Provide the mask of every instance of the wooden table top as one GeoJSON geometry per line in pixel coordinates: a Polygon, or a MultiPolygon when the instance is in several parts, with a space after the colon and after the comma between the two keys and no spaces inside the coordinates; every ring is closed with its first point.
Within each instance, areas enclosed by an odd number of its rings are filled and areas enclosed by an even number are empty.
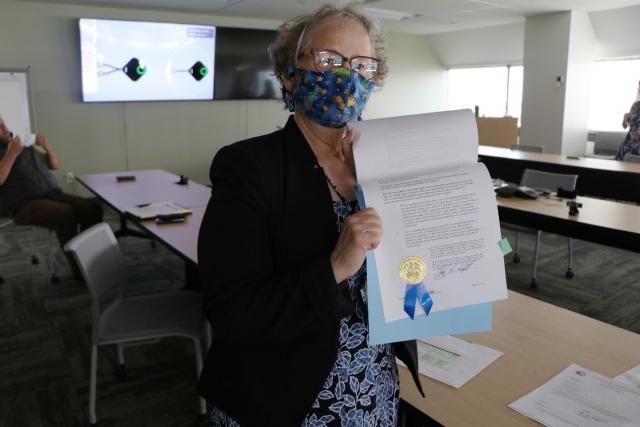
{"type": "Polygon", "coordinates": [[[149,221],[139,222],[138,224],[180,255],[197,265],[197,243],[199,231],[206,208],[206,206],[191,207],[192,214],[186,216],[186,222],[165,224],[158,225],[153,221],[149,221]]]}
{"type": "Polygon", "coordinates": [[[198,206],[206,206],[210,197],[211,189],[201,184],[191,181],[186,185],[178,185],[179,176],[162,170],[141,170],[139,171],[127,171],[97,174],[82,175],[78,177],[79,181],[100,198],[120,212],[138,204],[170,201],[186,208],[192,208],[198,206]],[[116,177],[123,175],[132,175],[136,177],[136,181],[129,181],[117,182],[116,177]]]}
{"type": "Polygon", "coordinates": [[[542,196],[537,199],[511,198],[495,197],[499,206],[545,215],[574,222],[578,222],[606,228],[640,234],[640,206],[634,204],[611,201],[587,197],[577,197],[576,201],[583,205],[577,216],[570,216],[567,204],[568,199],[563,199],[552,196],[546,197],[542,196]]]}
{"type": "Polygon", "coordinates": [[[479,145],[479,155],[482,156],[496,157],[505,159],[520,160],[553,164],[572,167],[584,168],[601,170],[615,172],[623,172],[640,173],[640,163],[626,162],[601,159],[580,157],[579,159],[570,159],[565,155],[546,153],[538,153],[528,152],[506,148],[479,145]]]}
{"type": "Polygon", "coordinates": [[[427,397],[423,399],[419,394],[407,370],[399,366],[401,381],[401,397],[416,408],[446,426],[539,426],[539,424],[508,408],[508,404],[528,393],[550,379],[572,363],[577,364],[610,377],[614,377],[640,363],[640,335],[587,317],[553,305],[510,291],[509,299],[493,303],[493,330],[488,332],[460,335],[460,337],[495,349],[505,353],[461,388],[456,389],[421,375],[421,381],[427,397]]]}

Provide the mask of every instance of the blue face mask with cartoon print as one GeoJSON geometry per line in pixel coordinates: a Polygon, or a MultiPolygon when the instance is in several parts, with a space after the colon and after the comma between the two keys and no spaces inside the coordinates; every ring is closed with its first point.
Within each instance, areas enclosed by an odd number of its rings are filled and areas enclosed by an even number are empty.
{"type": "Polygon", "coordinates": [[[305,115],[322,126],[336,128],[343,127],[349,122],[361,116],[375,83],[368,80],[350,68],[336,68],[321,72],[297,68],[292,75],[295,83],[292,98],[296,105],[296,108],[300,108],[305,115]]]}

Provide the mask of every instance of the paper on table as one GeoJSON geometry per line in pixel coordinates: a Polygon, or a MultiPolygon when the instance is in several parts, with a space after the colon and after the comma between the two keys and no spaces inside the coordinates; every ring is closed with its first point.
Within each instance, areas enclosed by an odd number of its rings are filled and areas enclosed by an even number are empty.
{"type": "Polygon", "coordinates": [[[633,368],[615,377],[615,381],[616,380],[620,381],[632,386],[637,390],[640,391],[640,365],[638,365],[633,368]]]}
{"type": "MultiPolygon", "coordinates": [[[[490,177],[484,165],[477,163],[477,135],[473,114],[468,110],[455,111],[366,121],[355,124],[361,135],[353,148],[359,184],[363,190],[367,205],[375,208],[382,218],[385,228],[384,238],[375,252],[385,323],[408,318],[403,308],[405,285],[398,276],[398,267],[402,259],[408,256],[419,256],[427,262],[428,270],[424,283],[434,303],[433,312],[508,298],[502,255],[496,242],[500,241],[500,233],[497,208],[490,177]]],[[[424,314],[423,308],[417,305],[416,316],[424,314]]]]}
{"type": "Polygon", "coordinates": [[[136,217],[143,220],[152,219],[160,215],[181,214],[186,215],[192,212],[188,209],[184,208],[172,202],[158,202],[156,203],[152,203],[131,207],[126,210],[127,212],[136,217]]]}
{"type": "Polygon", "coordinates": [[[541,386],[519,399],[511,403],[509,407],[526,416],[547,426],[554,427],[593,427],[605,425],[609,427],[628,427],[640,425],[640,392],[623,383],[573,364],[541,386]]]}
{"type": "Polygon", "coordinates": [[[417,340],[419,367],[420,373],[455,388],[459,388],[479,373],[503,354],[499,351],[452,336],[443,336],[417,340]]]}

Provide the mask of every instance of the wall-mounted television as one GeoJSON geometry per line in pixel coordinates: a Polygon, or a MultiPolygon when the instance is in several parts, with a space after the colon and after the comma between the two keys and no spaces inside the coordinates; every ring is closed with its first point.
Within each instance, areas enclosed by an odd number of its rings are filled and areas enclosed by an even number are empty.
{"type": "Polygon", "coordinates": [[[215,63],[216,27],[199,25],[107,20],[99,19],[81,18],[79,22],[81,51],[82,85],[82,97],[84,102],[187,100],[213,100],[215,63]]]}
{"type": "Polygon", "coordinates": [[[217,27],[215,78],[215,100],[242,99],[281,99],[281,93],[279,83],[273,72],[268,53],[268,47],[277,35],[277,31],[236,28],[217,27]]]}

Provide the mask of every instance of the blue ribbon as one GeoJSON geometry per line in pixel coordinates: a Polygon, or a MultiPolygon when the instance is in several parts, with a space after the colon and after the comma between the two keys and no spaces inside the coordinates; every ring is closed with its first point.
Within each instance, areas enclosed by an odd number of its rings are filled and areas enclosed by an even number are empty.
{"type": "Polygon", "coordinates": [[[409,315],[411,319],[414,319],[416,300],[417,299],[423,308],[426,315],[428,315],[433,305],[433,302],[428,292],[424,287],[423,283],[421,282],[417,284],[407,284],[406,287],[404,305],[404,311],[409,315]]]}

